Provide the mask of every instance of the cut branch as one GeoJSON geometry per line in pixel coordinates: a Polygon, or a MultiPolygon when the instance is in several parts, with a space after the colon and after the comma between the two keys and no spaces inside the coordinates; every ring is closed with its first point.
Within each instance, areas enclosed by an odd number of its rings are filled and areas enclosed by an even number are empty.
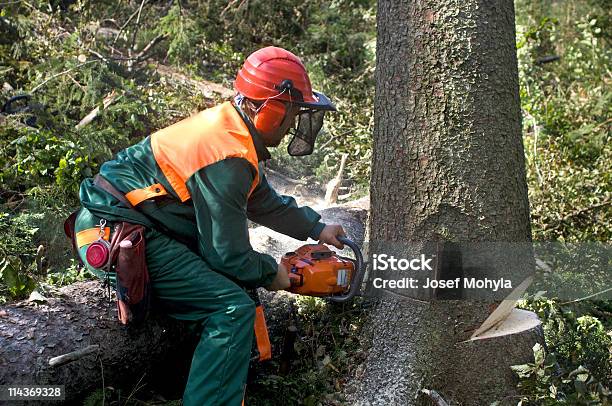
{"type": "Polygon", "coordinates": [[[98,352],[99,346],[97,345],[90,345],[86,347],[69,353],[54,357],[49,360],[49,366],[54,367],[64,365],[82,358],[90,354],[98,352]]]}
{"type": "Polygon", "coordinates": [[[131,58],[137,61],[137,62],[145,58],[147,53],[148,52],[157,44],[168,37],[170,35],[166,34],[160,34],[157,36],[144,47],[141,52],[139,52],[135,57],[131,58]]]}
{"type": "Polygon", "coordinates": [[[337,174],[335,178],[330,181],[327,186],[325,198],[325,202],[327,206],[337,203],[338,198],[339,190],[341,184],[346,161],[348,157],[346,153],[342,155],[341,160],[340,167],[337,174]]]}
{"type": "Polygon", "coordinates": [[[197,89],[200,90],[205,97],[211,98],[215,92],[224,99],[228,99],[234,96],[234,91],[216,83],[202,80],[195,80],[184,74],[176,70],[175,68],[160,64],[157,67],[156,71],[162,76],[177,82],[182,82],[187,83],[197,89]]]}
{"type": "Polygon", "coordinates": [[[89,52],[92,54],[105,62],[108,62],[108,59],[104,56],[96,51],[89,49],[89,52]]]}
{"type": "MultiPolygon", "coordinates": [[[[75,127],[77,130],[83,127],[93,121],[98,115],[100,111],[100,107],[98,106],[95,108],[78,123],[75,127]]],[[[106,96],[103,101],[103,108],[105,109],[117,99],[117,94],[115,90],[114,90],[106,96]]]]}
{"type": "Polygon", "coordinates": [[[435,402],[437,406],[449,406],[449,404],[443,399],[441,395],[434,390],[424,389],[420,391],[425,394],[429,397],[435,402]]]}

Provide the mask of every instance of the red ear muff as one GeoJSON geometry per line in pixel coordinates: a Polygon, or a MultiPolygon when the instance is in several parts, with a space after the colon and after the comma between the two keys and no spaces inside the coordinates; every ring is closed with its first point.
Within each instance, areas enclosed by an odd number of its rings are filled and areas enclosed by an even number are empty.
{"type": "Polygon", "coordinates": [[[254,118],[254,125],[258,132],[266,134],[274,132],[282,123],[286,113],[286,105],[280,101],[268,99],[260,106],[254,118]]]}

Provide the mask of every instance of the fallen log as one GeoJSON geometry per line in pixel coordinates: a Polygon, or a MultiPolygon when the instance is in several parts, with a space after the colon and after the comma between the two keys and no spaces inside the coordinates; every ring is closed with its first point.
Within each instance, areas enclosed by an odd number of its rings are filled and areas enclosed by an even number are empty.
{"type": "Polygon", "coordinates": [[[60,295],[39,303],[25,301],[5,306],[0,311],[0,385],[65,385],[66,401],[72,401],[102,384],[103,378],[107,385],[120,382],[129,382],[141,371],[150,371],[177,347],[185,343],[188,336],[183,325],[176,321],[159,315],[154,317],[142,326],[125,328],[119,325],[116,319],[115,303],[109,303],[105,291],[97,280],[77,283],[60,289],[60,295]],[[74,355],[87,348],[84,354],[74,355]]]}
{"type": "Polygon", "coordinates": [[[216,96],[222,98],[220,99],[228,100],[235,95],[234,91],[216,83],[204,80],[198,80],[192,79],[186,75],[169,66],[158,64],[156,70],[162,76],[174,81],[185,83],[192,86],[203,94],[207,98],[213,98],[216,96]]]}

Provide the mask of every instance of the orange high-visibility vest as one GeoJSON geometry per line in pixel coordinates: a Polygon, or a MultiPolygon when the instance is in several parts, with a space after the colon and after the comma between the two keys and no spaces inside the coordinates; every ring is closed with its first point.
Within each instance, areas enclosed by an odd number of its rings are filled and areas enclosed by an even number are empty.
{"type": "Polygon", "coordinates": [[[250,162],[257,173],[249,191],[249,196],[258,183],[259,176],[257,154],[248,128],[239,114],[229,101],[215,107],[205,110],[158,131],[151,135],[151,144],[154,156],[157,163],[182,202],[187,201],[191,197],[186,185],[187,180],[200,169],[225,159],[234,157],[243,158],[250,162]]]}

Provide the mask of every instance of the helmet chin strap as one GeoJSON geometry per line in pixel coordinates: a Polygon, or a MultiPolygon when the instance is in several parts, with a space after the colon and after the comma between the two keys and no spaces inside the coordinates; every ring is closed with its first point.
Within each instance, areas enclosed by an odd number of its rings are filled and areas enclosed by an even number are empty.
{"type": "Polygon", "coordinates": [[[254,126],[253,119],[254,118],[250,116],[254,116],[259,108],[253,109],[254,106],[246,106],[248,99],[243,95],[239,93],[238,92],[234,98],[234,101],[235,105],[239,107],[244,113],[245,117],[248,118],[252,125],[254,126]]]}

